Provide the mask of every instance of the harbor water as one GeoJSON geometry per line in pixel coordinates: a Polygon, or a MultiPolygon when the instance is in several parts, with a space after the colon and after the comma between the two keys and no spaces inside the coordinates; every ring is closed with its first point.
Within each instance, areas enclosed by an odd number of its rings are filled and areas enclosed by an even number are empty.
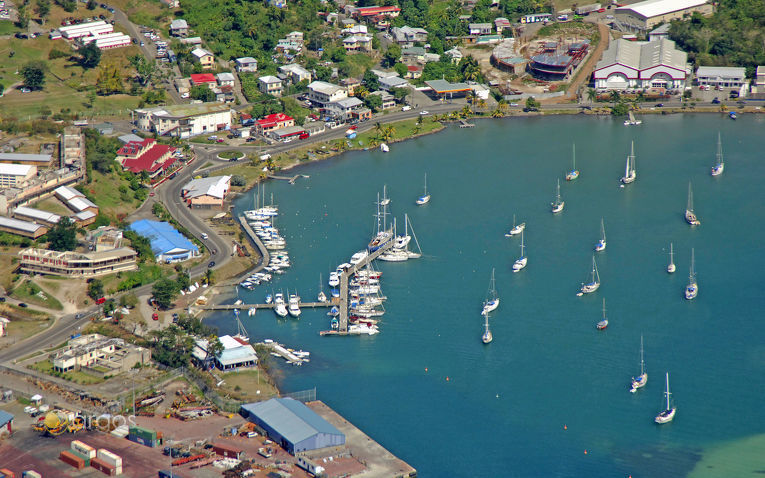
{"type": "MultiPolygon", "coordinates": [[[[617,119],[574,116],[479,121],[474,129],[456,129],[392,145],[390,152],[354,152],[296,169],[310,178],[267,183],[281,212],[275,223],[286,240],[293,268],[253,291],[238,291],[245,303],[260,302],[272,291],[298,292],[305,301],[315,301],[321,273],[325,292],[328,273],[366,245],[373,233],[375,200],[385,184],[400,227],[407,212],[424,253],[422,258],[401,263],[380,263],[382,292],[388,297],[378,336],[319,337],[330,325],[325,309],[304,309],[300,319],[279,319],[269,310],[241,317],[253,340],[271,339],[311,352],[311,363],[298,367],[274,363],[280,388],[286,392],[316,387],[319,398],[417,470],[420,477],[690,477],[748,476],[764,468],[761,451],[765,445],[765,409],[762,405],[765,370],[765,296],[763,289],[765,217],[762,206],[765,171],[765,117],[745,115],[734,122],[725,115],[649,115],[641,126],[626,127],[617,119]],[[501,305],[491,316],[492,344],[483,345],[481,308],[493,267],[501,305]],[[602,285],[596,293],[576,297],[581,284],[589,280],[594,247],[603,217],[608,249],[595,254],[602,285]],[[662,408],[665,371],[678,411],[673,423],[657,426],[653,419],[662,408]],[[518,222],[526,222],[525,241],[528,266],[514,275],[511,264],[520,255],[520,237],[506,238],[515,214],[518,222]],[[640,334],[644,336],[648,385],[631,395],[629,379],[639,373],[640,334]],[[634,139],[638,180],[623,188],[618,184],[634,139]],[[684,299],[693,247],[700,294],[691,302],[684,299]],[[694,207],[702,225],[691,228],[684,220],[689,180],[693,183],[694,207]],[[712,178],[718,130],[722,134],[725,174],[712,178]],[[553,216],[550,210],[558,178],[566,210],[553,216]],[[563,176],[571,168],[573,142],[580,178],[567,183],[563,176]],[[431,203],[416,207],[426,174],[431,203]],[[596,331],[605,297],[609,328],[596,331]],[[671,241],[678,272],[666,273],[671,241]]],[[[231,313],[213,313],[208,321],[228,334],[237,330],[231,313]]],[[[254,208],[254,192],[236,201],[236,212],[254,208]]]]}

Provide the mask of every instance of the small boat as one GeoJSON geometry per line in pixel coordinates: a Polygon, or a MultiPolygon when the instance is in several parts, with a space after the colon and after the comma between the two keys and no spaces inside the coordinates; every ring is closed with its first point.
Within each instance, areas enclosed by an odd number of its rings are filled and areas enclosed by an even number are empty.
{"type": "Polygon", "coordinates": [[[293,317],[298,318],[301,313],[299,306],[299,302],[300,298],[295,294],[289,295],[288,313],[293,317]]]}
{"type": "Polygon", "coordinates": [[[579,172],[576,168],[575,159],[575,144],[574,144],[572,149],[573,153],[573,169],[566,174],[565,178],[567,181],[571,181],[576,179],[578,178],[580,173],[579,172]]]}
{"type": "Polygon", "coordinates": [[[685,289],[685,297],[687,300],[691,300],[697,297],[698,291],[698,286],[695,269],[695,255],[693,247],[692,249],[692,257],[689,275],[689,282],[685,289]]]}
{"type": "Polygon", "coordinates": [[[375,325],[369,325],[365,323],[360,323],[358,324],[350,324],[348,327],[348,333],[355,335],[374,335],[379,333],[379,328],[375,325]]]}
{"type": "Polygon", "coordinates": [[[600,280],[595,258],[593,254],[592,265],[592,274],[590,283],[582,284],[581,293],[584,294],[595,292],[599,288],[600,284],[600,280]]]}
{"type": "Polygon", "coordinates": [[[487,292],[486,300],[484,302],[482,310],[482,314],[486,314],[493,311],[497,309],[500,303],[500,299],[498,296],[495,286],[495,270],[493,267],[492,271],[489,288],[487,292]]]}
{"type": "Polygon", "coordinates": [[[369,251],[363,250],[365,251],[360,251],[352,255],[350,262],[353,266],[359,263],[363,260],[369,255],[369,251]]]}
{"type": "Polygon", "coordinates": [[[489,314],[488,312],[483,314],[485,318],[485,325],[484,323],[485,328],[484,332],[482,336],[482,341],[484,344],[488,344],[492,342],[493,338],[492,334],[489,327],[489,314]]]}
{"type": "Polygon", "coordinates": [[[626,162],[625,175],[621,179],[622,184],[629,184],[635,181],[636,177],[636,171],[634,149],[634,140],[631,144],[631,151],[627,158],[626,162]]]}
{"type": "Polygon", "coordinates": [[[425,179],[424,194],[416,200],[416,204],[418,205],[422,205],[426,204],[430,201],[431,197],[431,196],[427,191],[427,174],[425,174],[425,179]]]}
{"type": "Polygon", "coordinates": [[[335,317],[339,315],[339,309],[337,306],[333,306],[327,314],[333,317],[335,317]]]}
{"type": "Polygon", "coordinates": [[[333,271],[329,274],[329,278],[328,282],[329,286],[334,288],[335,287],[339,286],[340,282],[340,278],[338,273],[333,271]]]}
{"type": "Polygon", "coordinates": [[[287,316],[289,312],[288,311],[287,306],[283,303],[279,303],[281,304],[275,304],[274,310],[277,315],[282,318],[287,316]]]}
{"type": "Polygon", "coordinates": [[[386,153],[389,152],[390,148],[389,147],[386,143],[381,143],[380,145],[380,149],[381,151],[386,153]]]}
{"type": "Polygon", "coordinates": [[[521,236],[521,255],[514,263],[512,267],[513,272],[517,272],[521,270],[526,267],[527,263],[527,258],[524,253],[524,247],[525,249],[524,240],[524,235],[522,231],[521,236]]]}
{"type": "Polygon", "coordinates": [[[322,303],[327,302],[327,297],[323,290],[321,273],[320,275],[319,290],[319,291],[317,295],[317,301],[322,303]]]}
{"type": "Polygon", "coordinates": [[[596,324],[596,328],[599,330],[603,330],[607,328],[609,322],[606,316],[605,299],[604,297],[603,300],[603,308],[602,306],[603,318],[596,324]]]}
{"type": "Polygon", "coordinates": [[[558,179],[556,194],[556,197],[555,202],[551,203],[552,213],[557,213],[561,212],[564,208],[565,204],[565,202],[561,200],[560,189],[560,183],[558,179]]]}
{"type": "Polygon", "coordinates": [[[737,119],[737,115],[735,111],[731,111],[729,114],[729,118],[733,120],[735,120],[737,119]]]}
{"type": "Polygon", "coordinates": [[[670,261],[667,267],[667,272],[671,274],[675,272],[676,270],[676,265],[674,264],[673,255],[674,257],[673,249],[673,245],[671,242],[670,247],[670,261]]]}
{"type": "Polygon", "coordinates": [[[722,149],[721,142],[721,136],[718,131],[718,137],[716,158],[716,162],[711,171],[711,176],[718,176],[722,174],[724,170],[724,165],[722,149]]]}
{"type": "Polygon", "coordinates": [[[687,207],[685,213],[685,219],[688,224],[692,226],[700,225],[700,220],[698,220],[693,208],[693,199],[692,186],[689,180],[688,196],[687,207]]]}
{"type": "Polygon", "coordinates": [[[604,221],[602,217],[601,222],[601,239],[596,243],[595,247],[595,251],[600,252],[605,250],[606,248],[606,237],[604,227],[604,221]]]}
{"type": "Polygon", "coordinates": [[[641,372],[638,377],[633,377],[631,381],[631,387],[630,392],[634,393],[640,388],[644,387],[647,382],[647,373],[645,370],[643,351],[643,337],[641,334],[640,360],[640,366],[641,372]]]}
{"type": "Polygon", "coordinates": [[[273,298],[272,294],[267,294],[267,295],[265,299],[265,303],[267,304],[271,304],[273,302],[273,298]]]}
{"type": "Polygon", "coordinates": [[[513,219],[513,226],[509,232],[504,235],[507,237],[509,237],[520,234],[525,228],[525,222],[518,224],[516,224],[516,218],[514,214],[513,219]]]}
{"type": "Polygon", "coordinates": [[[338,330],[339,328],[339,322],[337,318],[335,317],[333,317],[330,323],[332,331],[333,330],[338,330]]]}
{"type": "Polygon", "coordinates": [[[655,418],[655,422],[658,424],[663,424],[671,422],[673,420],[676,413],[676,407],[671,404],[671,395],[669,387],[669,382],[668,373],[666,373],[666,389],[664,393],[666,400],[666,405],[663,411],[660,412],[655,418]]]}

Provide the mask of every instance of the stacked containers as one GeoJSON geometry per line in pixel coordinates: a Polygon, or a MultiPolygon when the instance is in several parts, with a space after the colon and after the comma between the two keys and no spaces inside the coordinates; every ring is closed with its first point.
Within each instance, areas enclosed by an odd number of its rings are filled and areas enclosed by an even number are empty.
{"type": "Polygon", "coordinates": [[[140,427],[135,426],[129,428],[129,432],[128,437],[129,440],[149,447],[155,447],[157,444],[157,432],[155,431],[140,427]]]}
{"type": "Polygon", "coordinates": [[[70,443],[71,453],[84,459],[85,461],[85,466],[90,466],[90,460],[96,457],[96,449],[78,440],[75,440],[70,443]]]}
{"type": "Polygon", "coordinates": [[[91,467],[95,468],[110,476],[121,475],[122,473],[122,458],[115,454],[105,449],[98,449],[96,458],[91,459],[91,467]]]}
{"type": "Polygon", "coordinates": [[[64,462],[74,467],[79,470],[80,470],[86,467],[85,460],[74,453],[66,450],[65,450],[60,453],[59,459],[64,462]]]}
{"type": "Polygon", "coordinates": [[[11,471],[7,469],[0,469],[0,478],[15,478],[15,474],[11,471]]]}

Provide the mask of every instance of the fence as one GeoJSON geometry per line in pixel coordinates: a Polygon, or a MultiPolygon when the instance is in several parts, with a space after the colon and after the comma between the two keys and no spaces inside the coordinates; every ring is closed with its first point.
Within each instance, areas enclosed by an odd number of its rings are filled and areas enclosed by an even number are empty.
{"type": "Polygon", "coordinates": [[[290,393],[286,394],[282,394],[282,398],[292,398],[299,401],[304,402],[308,402],[317,400],[317,392],[315,386],[313,389],[309,389],[290,393]]]}

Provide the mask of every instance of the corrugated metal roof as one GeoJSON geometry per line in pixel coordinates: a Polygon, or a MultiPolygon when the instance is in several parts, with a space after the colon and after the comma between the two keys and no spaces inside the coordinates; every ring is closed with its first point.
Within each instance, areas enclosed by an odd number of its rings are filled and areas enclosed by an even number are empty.
{"type": "Polygon", "coordinates": [[[700,66],[696,73],[696,77],[708,77],[731,78],[744,78],[745,74],[745,68],[741,67],[729,67],[707,66],[700,66]]]}
{"type": "Polygon", "coordinates": [[[225,197],[230,182],[231,176],[214,176],[216,177],[200,178],[191,180],[191,181],[182,187],[186,198],[192,198],[207,195],[217,198],[222,199],[225,197]]]}
{"type": "Polygon", "coordinates": [[[198,252],[198,248],[192,243],[178,232],[173,226],[166,222],[153,221],[144,219],[134,222],[128,228],[149,239],[151,243],[152,252],[156,255],[164,254],[172,251],[176,252],[185,251],[191,251],[198,252]]]}
{"type": "Polygon", "coordinates": [[[14,209],[14,214],[22,215],[26,217],[44,221],[52,223],[56,223],[62,218],[59,215],[45,211],[37,209],[27,207],[23,206],[19,206],[14,209]]]}
{"type": "Polygon", "coordinates": [[[622,39],[618,39],[612,42],[604,53],[601,60],[597,63],[595,71],[618,63],[632,68],[639,71],[661,65],[668,66],[685,71],[687,62],[687,53],[677,49],[674,42],[665,38],[651,42],[635,42],[622,39]]]}
{"type": "Polygon", "coordinates": [[[29,173],[31,169],[36,167],[33,165],[11,164],[4,163],[0,163],[0,174],[6,175],[19,176],[25,176],[29,173]]]}
{"type": "Polygon", "coordinates": [[[59,196],[65,200],[69,200],[75,197],[83,197],[84,195],[77,190],[73,188],[66,186],[61,186],[56,188],[54,192],[59,196]]]}
{"type": "Polygon", "coordinates": [[[0,410],[0,427],[4,426],[10,422],[14,417],[15,416],[3,410],[0,410]]]}
{"type": "Polygon", "coordinates": [[[9,218],[0,215],[0,226],[12,229],[34,233],[35,232],[44,226],[36,223],[9,218]]]}
{"type": "Polygon", "coordinates": [[[32,162],[50,162],[52,156],[48,154],[33,154],[11,153],[0,153],[0,161],[5,161],[32,162]]]}
{"type": "Polygon", "coordinates": [[[650,18],[681,10],[700,6],[706,4],[708,0],[648,0],[617,9],[617,12],[628,11],[632,11],[646,18],[650,18]]]}
{"type": "Polygon", "coordinates": [[[339,430],[310,409],[303,403],[290,398],[275,398],[264,402],[246,404],[241,407],[251,414],[256,416],[270,426],[291,443],[296,444],[319,433],[338,435],[343,435],[339,430]]]}

